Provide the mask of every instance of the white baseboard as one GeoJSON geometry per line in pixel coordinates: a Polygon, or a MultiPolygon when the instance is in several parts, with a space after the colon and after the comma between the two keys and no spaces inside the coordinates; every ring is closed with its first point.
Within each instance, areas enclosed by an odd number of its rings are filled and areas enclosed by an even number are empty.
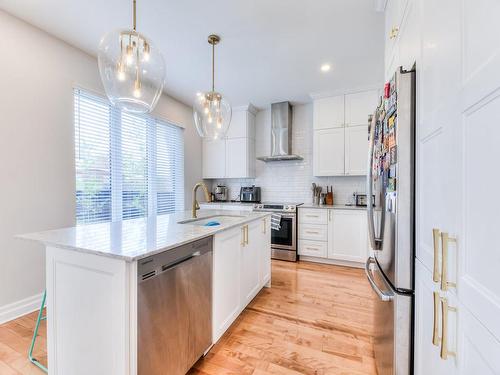
{"type": "Polygon", "coordinates": [[[0,307],[0,324],[13,320],[19,317],[27,314],[37,310],[40,308],[41,300],[44,293],[40,293],[22,300],[6,305],[0,307]]]}
{"type": "Polygon", "coordinates": [[[335,265],[351,267],[356,268],[364,268],[364,263],[360,263],[351,261],[336,260],[325,258],[321,258],[309,256],[300,256],[299,260],[300,260],[319,263],[335,265]]]}

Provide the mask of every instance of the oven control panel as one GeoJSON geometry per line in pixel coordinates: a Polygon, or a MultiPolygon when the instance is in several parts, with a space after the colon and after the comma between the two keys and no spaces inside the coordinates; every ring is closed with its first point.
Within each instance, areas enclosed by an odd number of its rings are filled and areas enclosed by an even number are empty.
{"type": "Polygon", "coordinates": [[[254,210],[261,211],[273,211],[292,212],[296,212],[296,205],[270,204],[255,204],[253,207],[254,210]]]}

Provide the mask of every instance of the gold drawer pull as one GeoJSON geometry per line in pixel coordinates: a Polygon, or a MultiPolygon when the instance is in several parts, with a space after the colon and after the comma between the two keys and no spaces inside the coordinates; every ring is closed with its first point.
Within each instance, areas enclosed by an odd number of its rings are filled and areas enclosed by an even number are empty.
{"type": "Polygon", "coordinates": [[[262,220],[263,224],[263,233],[266,234],[267,228],[266,230],[267,224],[267,219],[265,218],[262,220]]]}
{"type": "Polygon", "coordinates": [[[449,356],[456,357],[456,353],[448,350],[448,311],[457,312],[457,308],[449,306],[446,298],[441,298],[442,320],[442,330],[441,345],[440,356],[443,360],[447,360],[449,356]]]}
{"type": "Polygon", "coordinates": [[[442,232],[441,235],[442,257],[441,272],[441,291],[447,291],[449,287],[456,288],[456,283],[448,281],[448,244],[451,242],[456,243],[456,238],[450,237],[447,232],[442,232]]]}
{"type": "Polygon", "coordinates": [[[439,322],[438,314],[440,299],[439,293],[435,291],[433,293],[433,327],[432,344],[436,346],[439,346],[439,340],[440,342],[438,326],[439,322]]]}
{"type": "Polygon", "coordinates": [[[433,281],[435,282],[439,282],[440,280],[439,267],[439,239],[440,233],[439,229],[434,228],[433,231],[433,246],[434,250],[433,269],[433,281]]]}
{"type": "Polygon", "coordinates": [[[318,231],[314,231],[306,230],[305,232],[309,234],[319,234],[319,232],[318,231]]]}

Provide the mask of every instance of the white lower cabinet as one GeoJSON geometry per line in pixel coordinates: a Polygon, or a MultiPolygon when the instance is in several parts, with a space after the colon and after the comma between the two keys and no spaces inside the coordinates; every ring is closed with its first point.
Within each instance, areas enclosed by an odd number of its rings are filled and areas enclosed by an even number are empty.
{"type": "Polygon", "coordinates": [[[240,311],[240,252],[242,237],[242,228],[237,228],[222,232],[214,237],[213,270],[213,327],[212,334],[214,343],[218,340],[236,318],[240,311]]]}
{"type": "MultiPolygon", "coordinates": [[[[432,281],[432,276],[424,266],[416,259],[415,270],[416,274],[415,299],[415,375],[452,375],[458,373],[455,358],[451,357],[446,361],[440,358],[441,338],[443,334],[441,300],[438,284],[432,281]]],[[[448,345],[450,351],[456,351],[456,343],[457,313],[449,310],[447,316],[448,320],[446,330],[448,345]]],[[[454,308],[455,300],[448,298],[447,303],[454,308]]]]}
{"type": "Polygon", "coordinates": [[[441,291],[439,283],[433,281],[431,272],[417,259],[416,264],[415,309],[415,375],[452,375],[456,374],[463,375],[500,375],[500,342],[492,334],[456,297],[456,293],[448,291],[441,291]]]}
{"type": "Polygon", "coordinates": [[[240,281],[241,295],[240,293],[241,304],[245,306],[250,302],[260,289],[260,275],[259,271],[260,263],[260,253],[259,249],[262,245],[261,238],[262,225],[259,221],[255,221],[248,224],[242,228],[243,234],[242,232],[243,239],[241,247],[240,270],[241,279],[240,281]]]}
{"type": "Polygon", "coordinates": [[[213,271],[213,308],[212,335],[214,344],[219,339],[258,292],[271,280],[271,247],[269,217],[255,220],[239,227],[227,230],[215,235],[214,240],[213,271]]]}
{"type": "Polygon", "coordinates": [[[369,250],[367,235],[367,218],[365,210],[321,208],[299,208],[298,239],[298,252],[300,256],[319,258],[316,260],[321,261],[321,258],[348,264],[359,266],[365,263],[368,256],[369,250]]]}
{"type": "Polygon", "coordinates": [[[333,209],[331,213],[331,221],[329,221],[328,244],[328,258],[362,263],[366,262],[368,254],[367,223],[366,211],[352,210],[341,210],[333,209]]]}

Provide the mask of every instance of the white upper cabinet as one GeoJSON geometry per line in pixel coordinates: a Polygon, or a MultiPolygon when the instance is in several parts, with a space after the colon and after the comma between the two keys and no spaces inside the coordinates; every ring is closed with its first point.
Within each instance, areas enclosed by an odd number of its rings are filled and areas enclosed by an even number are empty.
{"type": "Polygon", "coordinates": [[[226,135],[226,138],[246,138],[255,139],[255,114],[245,108],[234,108],[232,114],[231,124],[226,135]]]}
{"type": "Polygon", "coordinates": [[[357,93],[345,95],[345,122],[346,126],[368,125],[368,116],[374,113],[379,101],[379,97],[378,90],[370,90],[357,93]]]}
{"type": "Polygon", "coordinates": [[[332,128],[330,129],[318,130],[314,131],[313,148],[313,172],[315,176],[335,176],[344,175],[344,128],[332,128]]]}
{"type": "Polygon", "coordinates": [[[367,160],[368,126],[355,126],[345,128],[345,175],[366,175],[367,169],[367,160]]]}
{"type": "Polygon", "coordinates": [[[202,143],[202,158],[203,178],[218,178],[226,176],[226,144],[225,140],[208,140],[204,139],[202,143]]]}
{"type": "Polygon", "coordinates": [[[367,128],[368,122],[368,116],[374,112],[379,100],[378,90],[370,90],[350,94],[314,100],[314,107],[313,172],[314,176],[329,176],[366,175],[366,164],[368,148],[367,128]]]}
{"type": "Polygon", "coordinates": [[[233,109],[231,124],[225,139],[221,140],[203,140],[203,178],[251,178],[255,177],[255,113],[253,108],[250,104],[248,107],[233,109]]]}
{"type": "Polygon", "coordinates": [[[388,0],[385,11],[385,52],[386,64],[389,59],[393,51],[400,32],[402,19],[408,0],[388,0]]]}
{"type": "Polygon", "coordinates": [[[315,130],[322,129],[341,127],[344,125],[344,95],[339,95],[315,100],[313,106],[313,122],[315,130]]]}

